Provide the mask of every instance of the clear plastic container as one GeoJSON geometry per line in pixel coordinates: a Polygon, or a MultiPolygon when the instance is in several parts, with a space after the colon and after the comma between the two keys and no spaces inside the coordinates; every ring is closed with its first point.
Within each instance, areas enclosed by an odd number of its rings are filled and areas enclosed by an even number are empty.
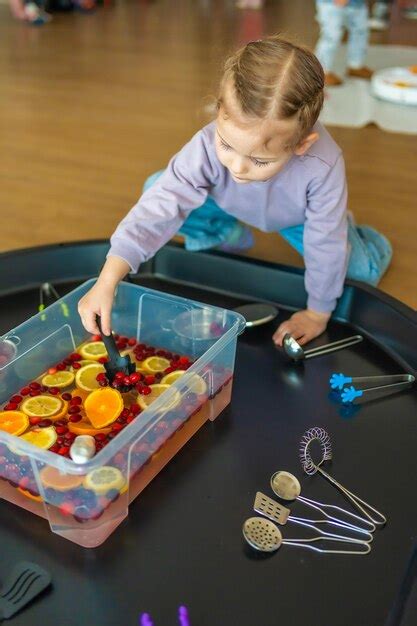
{"type": "MultiPolygon", "coordinates": [[[[207,420],[214,420],[230,402],[237,337],[246,326],[243,317],[233,312],[127,283],[120,283],[113,308],[112,325],[116,332],[161,349],[188,356],[195,361],[185,374],[180,378],[86,464],[81,465],[50,451],[42,449],[0,430],[0,497],[47,519],[52,531],[84,547],[95,547],[103,543],[128,514],[129,505],[179,450],[207,420]],[[109,467],[109,478],[114,479],[115,487],[106,490],[106,486],[90,489],[88,479],[96,469],[109,467]],[[66,478],[65,489],[52,488],[44,479],[51,471],[66,478]],[[195,373],[205,381],[204,392],[195,393],[195,373]]],[[[37,378],[50,367],[65,358],[89,337],[82,325],[77,310],[78,301],[91,287],[95,280],[90,280],[35,316],[3,336],[0,342],[0,407],[29,382],[37,378]]]]}

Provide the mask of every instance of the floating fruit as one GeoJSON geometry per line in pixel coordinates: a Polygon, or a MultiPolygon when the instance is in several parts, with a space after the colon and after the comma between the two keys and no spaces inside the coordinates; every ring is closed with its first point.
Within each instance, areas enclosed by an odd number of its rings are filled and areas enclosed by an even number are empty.
{"type": "Polygon", "coordinates": [[[42,384],[49,387],[53,387],[62,388],[67,387],[73,383],[74,379],[74,373],[69,371],[63,370],[65,371],[58,371],[52,374],[46,374],[42,379],[42,384]]]}
{"type": "Polygon", "coordinates": [[[63,401],[59,398],[55,396],[45,395],[38,395],[38,396],[26,398],[21,405],[20,409],[30,417],[38,417],[49,418],[58,414],[63,410],[63,401]]]}
{"type": "Polygon", "coordinates": [[[21,494],[30,499],[37,502],[42,502],[43,500],[43,498],[39,495],[35,495],[29,491],[26,490],[20,487],[17,488],[17,489],[21,494]]]}
{"type": "Polygon", "coordinates": [[[58,413],[54,415],[49,418],[50,419],[54,422],[63,418],[67,415],[68,411],[69,404],[68,402],[63,400],[62,403],[62,408],[58,413]]]}
{"type": "Polygon", "coordinates": [[[107,356],[107,352],[104,343],[101,341],[94,341],[83,345],[79,351],[79,352],[83,359],[86,359],[96,361],[101,358],[107,356]]]}
{"type": "Polygon", "coordinates": [[[100,388],[99,380],[97,382],[97,375],[101,373],[105,373],[105,369],[103,365],[96,362],[94,362],[83,367],[76,372],[75,378],[76,386],[80,389],[84,391],[89,392],[100,388]]]}
{"type": "Polygon", "coordinates": [[[82,359],[74,363],[78,366],[80,366],[76,368],[77,370],[81,367],[92,364],[96,364],[97,362],[96,360],[88,359],[82,359]]]}
{"type": "MultiPolygon", "coordinates": [[[[145,395],[138,395],[137,401],[139,405],[142,409],[146,409],[153,402],[163,393],[170,388],[170,385],[164,384],[155,384],[150,386],[151,392],[145,395]]],[[[179,404],[181,400],[181,396],[179,392],[175,391],[175,394],[167,400],[165,404],[161,407],[165,410],[171,410],[179,404]]]]}
{"type": "Polygon", "coordinates": [[[163,357],[155,356],[150,356],[144,360],[141,364],[141,368],[145,370],[146,372],[151,374],[165,371],[170,365],[170,361],[163,357]]]}
{"type": "Polygon", "coordinates": [[[108,388],[100,388],[92,392],[86,399],[84,405],[84,409],[87,417],[95,428],[102,428],[114,422],[119,416],[124,407],[122,395],[116,389],[108,388]]]}
{"type": "Polygon", "coordinates": [[[54,467],[50,466],[45,466],[40,473],[40,478],[44,487],[54,489],[57,491],[65,491],[79,487],[83,482],[84,476],[62,473],[54,467]]]}
{"type": "MultiPolygon", "coordinates": [[[[198,395],[202,395],[206,393],[207,389],[207,385],[201,376],[194,374],[188,382],[187,386],[187,390],[198,395]]],[[[183,376],[185,372],[184,370],[177,370],[168,374],[161,379],[161,384],[166,384],[170,385],[183,376]]]]}
{"type": "Polygon", "coordinates": [[[87,474],[83,483],[85,488],[92,490],[98,495],[102,495],[113,489],[121,490],[125,484],[125,480],[121,471],[115,467],[109,466],[103,466],[96,469],[87,474]]]}
{"type": "Polygon", "coordinates": [[[25,432],[29,426],[29,421],[28,417],[24,412],[20,411],[9,410],[7,411],[0,411],[0,431],[4,431],[12,435],[18,436],[25,432]]]}
{"type": "Polygon", "coordinates": [[[20,438],[40,448],[47,449],[54,445],[57,439],[57,434],[53,426],[49,427],[43,428],[34,428],[23,434],[20,438]]]}
{"type": "Polygon", "coordinates": [[[111,431],[111,427],[98,429],[92,426],[91,422],[85,419],[80,420],[82,421],[72,422],[70,421],[68,424],[69,431],[77,435],[89,435],[94,436],[101,433],[105,434],[107,436],[111,431]]]}
{"type": "Polygon", "coordinates": [[[161,384],[165,384],[169,385],[173,384],[177,380],[184,375],[185,371],[186,370],[176,370],[165,375],[161,380],[161,384]]]}

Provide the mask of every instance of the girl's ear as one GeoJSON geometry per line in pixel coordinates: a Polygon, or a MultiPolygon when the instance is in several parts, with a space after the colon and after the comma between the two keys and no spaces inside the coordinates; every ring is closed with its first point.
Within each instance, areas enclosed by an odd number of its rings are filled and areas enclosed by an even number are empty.
{"type": "Polygon", "coordinates": [[[312,145],[319,139],[319,133],[315,132],[311,133],[300,142],[295,149],[294,152],[296,155],[301,156],[307,152],[312,145]]]}

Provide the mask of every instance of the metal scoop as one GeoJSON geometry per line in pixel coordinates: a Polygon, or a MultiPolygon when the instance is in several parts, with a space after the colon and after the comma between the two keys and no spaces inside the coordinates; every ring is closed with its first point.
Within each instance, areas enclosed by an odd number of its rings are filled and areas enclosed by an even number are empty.
{"type": "MultiPolygon", "coordinates": [[[[115,340],[112,334],[106,335],[102,333],[100,316],[96,315],[96,322],[100,332],[101,337],[107,351],[108,357],[108,361],[104,363],[107,377],[110,383],[113,381],[117,372],[122,372],[127,376],[136,371],[136,366],[134,362],[133,364],[129,355],[121,356],[117,348],[115,340]]],[[[123,391],[123,387],[119,389],[123,391]]]]}
{"type": "Polygon", "coordinates": [[[234,310],[245,318],[247,328],[259,326],[268,323],[277,317],[278,313],[278,309],[273,305],[261,303],[252,303],[237,307],[234,310]]]}
{"type": "Polygon", "coordinates": [[[302,360],[324,355],[333,352],[341,350],[361,342],[364,338],[360,335],[356,335],[349,337],[321,346],[307,350],[304,350],[300,344],[289,334],[286,334],[283,339],[283,348],[287,356],[292,360],[296,362],[302,360]]]}
{"type": "Polygon", "coordinates": [[[356,542],[356,545],[364,546],[364,550],[335,550],[319,548],[308,544],[315,542],[328,540],[333,541],[339,541],[333,538],[327,538],[319,536],[308,539],[283,539],[281,532],[273,522],[259,517],[253,517],[248,519],[244,522],[242,530],[244,538],[251,547],[258,551],[271,553],[276,551],[284,544],[312,550],[316,552],[328,554],[344,554],[361,555],[368,554],[372,548],[367,542],[356,542]]]}

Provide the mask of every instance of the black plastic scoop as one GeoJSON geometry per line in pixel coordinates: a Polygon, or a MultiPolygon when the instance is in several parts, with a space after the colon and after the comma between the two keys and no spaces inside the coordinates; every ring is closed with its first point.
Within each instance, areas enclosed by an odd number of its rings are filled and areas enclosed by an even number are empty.
{"type": "Polygon", "coordinates": [[[8,619],[18,612],[46,588],[51,584],[51,578],[50,574],[35,563],[23,561],[15,566],[6,582],[3,586],[0,593],[0,620],[8,619]]]}
{"type": "Polygon", "coordinates": [[[132,362],[129,355],[121,356],[117,348],[115,340],[112,334],[108,335],[103,334],[101,327],[101,321],[100,316],[96,315],[96,322],[100,331],[101,337],[107,351],[109,361],[104,363],[107,377],[110,383],[112,383],[117,372],[122,372],[127,376],[136,371],[136,364],[132,362]]]}

